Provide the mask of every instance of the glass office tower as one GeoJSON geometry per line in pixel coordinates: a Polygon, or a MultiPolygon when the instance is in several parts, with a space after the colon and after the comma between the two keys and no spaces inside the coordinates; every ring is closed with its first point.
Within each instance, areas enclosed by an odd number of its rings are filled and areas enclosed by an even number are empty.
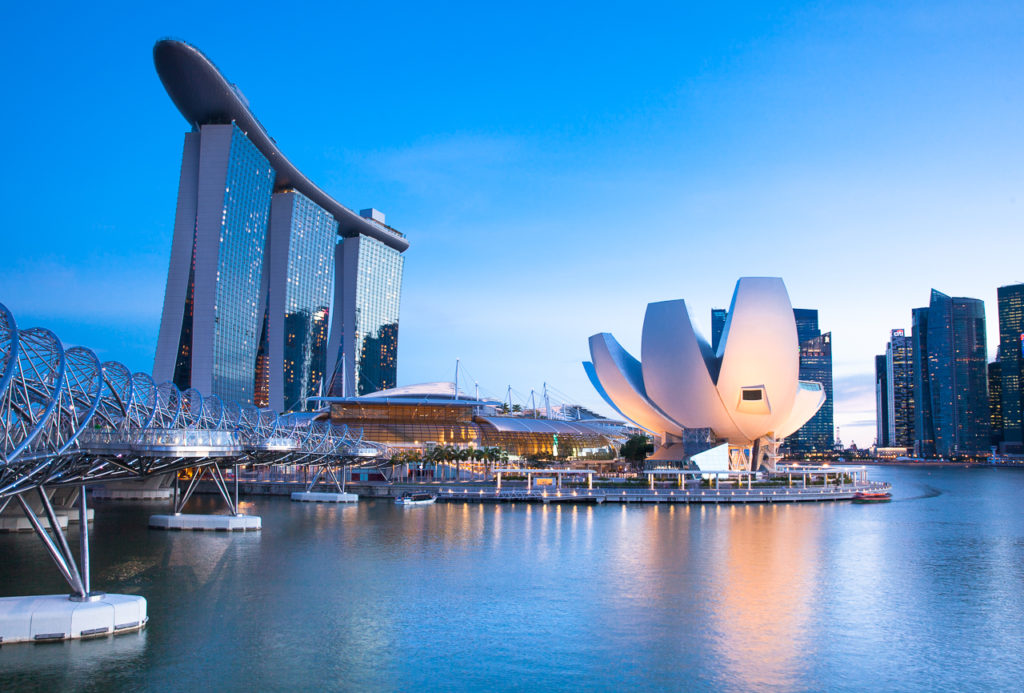
{"type": "Polygon", "coordinates": [[[914,455],[921,457],[931,457],[935,455],[935,437],[932,416],[932,401],[930,380],[928,375],[930,354],[928,347],[928,326],[929,308],[914,308],[912,312],[912,354],[914,385],[914,455]]]}
{"type": "Polygon", "coordinates": [[[818,382],[823,386],[826,398],[818,412],[794,434],[786,440],[792,455],[830,452],[834,446],[834,412],[831,333],[823,333],[800,342],[800,358],[799,379],[803,381],[818,382]]]}
{"type": "Polygon", "coordinates": [[[889,399],[888,376],[888,360],[886,355],[875,355],[875,383],[876,405],[876,447],[890,447],[889,430],[889,399]]]}
{"type": "Polygon", "coordinates": [[[914,439],[914,411],[912,338],[906,335],[903,329],[891,330],[891,336],[886,353],[887,382],[888,392],[887,400],[888,412],[887,417],[889,446],[912,448],[914,439]]]}
{"type": "Polygon", "coordinates": [[[999,287],[997,292],[1000,336],[999,355],[1001,387],[1001,411],[1002,415],[1001,442],[1018,452],[1024,442],[1024,400],[1021,386],[1024,349],[1024,284],[999,287]]]}
{"type": "Polygon", "coordinates": [[[727,309],[712,309],[711,315],[712,323],[712,330],[711,341],[712,351],[717,354],[720,340],[727,318],[727,309]]]}
{"type": "Polygon", "coordinates": [[[989,400],[984,305],[979,299],[953,298],[933,289],[929,308],[914,310],[914,348],[916,353],[920,333],[926,334],[925,343],[921,345],[923,358],[915,358],[915,367],[920,363],[923,370],[919,376],[915,372],[915,383],[920,380],[922,393],[915,403],[928,408],[931,425],[930,431],[923,417],[915,417],[924,426],[914,435],[921,455],[930,454],[927,435],[934,435],[931,451],[942,457],[982,454],[988,450],[990,410],[989,400]]]}
{"type": "MultiPolygon", "coordinates": [[[[336,248],[335,314],[332,319],[332,331],[329,349],[331,381],[330,392],[331,396],[356,396],[394,387],[397,379],[397,350],[399,309],[404,258],[400,252],[375,239],[362,235],[343,238],[336,248]]],[[[374,210],[364,210],[365,214],[382,215],[374,210]]]]}
{"type": "Polygon", "coordinates": [[[786,440],[790,454],[794,456],[826,453],[834,448],[834,413],[831,334],[821,332],[818,321],[818,311],[814,309],[793,309],[800,348],[799,380],[822,383],[826,397],[825,402],[815,415],[800,429],[786,440]]]}
{"type": "Polygon", "coordinates": [[[231,400],[252,403],[261,314],[259,310],[266,233],[274,172],[266,158],[236,125],[210,124],[186,134],[180,180],[171,260],[154,369],[156,381],[173,380],[181,390],[190,387],[231,400]]]}
{"type": "Polygon", "coordinates": [[[992,446],[999,446],[1003,441],[1003,430],[1004,426],[1002,412],[1002,389],[1001,362],[997,360],[988,364],[989,403],[990,417],[990,442],[992,446]]]}

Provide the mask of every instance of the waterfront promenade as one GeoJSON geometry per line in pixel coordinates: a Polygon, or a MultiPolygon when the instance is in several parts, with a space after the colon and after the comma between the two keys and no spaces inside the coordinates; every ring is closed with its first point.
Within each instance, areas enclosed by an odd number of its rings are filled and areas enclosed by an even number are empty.
{"type": "MultiPolygon", "coordinates": [[[[753,482],[749,475],[742,480],[723,486],[715,482],[705,487],[692,480],[682,484],[654,484],[652,474],[650,484],[616,484],[614,480],[602,480],[571,484],[543,486],[524,481],[447,483],[443,482],[349,482],[346,490],[365,498],[396,497],[406,493],[428,492],[437,496],[439,502],[493,503],[499,502],[575,503],[774,503],[851,500],[857,492],[891,491],[891,486],[885,481],[869,481],[863,466],[849,469],[863,475],[848,483],[849,473],[842,467],[831,467],[829,481],[807,484],[804,473],[794,480],[793,475],[782,473],[774,477],[775,483],[753,482]]],[[[240,482],[240,493],[244,496],[278,495],[285,496],[307,489],[306,484],[279,472],[264,479],[249,478],[240,482]]],[[[200,493],[218,493],[216,485],[204,481],[197,487],[200,493]]],[[[550,470],[549,474],[571,475],[575,470],[550,470]]],[[[543,475],[545,471],[537,470],[536,475],[543,475]]],[[[818,470],[819,479],[824,474],[818,470]]]]}

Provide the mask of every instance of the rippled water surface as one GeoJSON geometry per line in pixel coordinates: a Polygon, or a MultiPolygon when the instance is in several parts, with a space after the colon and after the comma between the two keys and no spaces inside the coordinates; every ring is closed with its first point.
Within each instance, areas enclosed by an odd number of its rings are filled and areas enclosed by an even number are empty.
{"type": "MultiPolygon", "coordinates": [[[[385,501],[361,501],[356,508],[295,503],[275,498],[253,498],[245,510],[262,515],[264,530],[257,534],[169,533],[146,529],[146,519],[160,504],[98,503],[92,548],[94,588],[147,596],[151,625],[139,634],[83,642],[0,647],[0,692],[22,688],[171,690],[306,689],[330,690],[505,689],[867,690],[1021,690],[1024,672],[1024,469],[876,468],[871,477],[893,482],[895,501],[886,505],[816,504],[735,507],[451,505],[402,508],[385,501]]],[[[65,588],[34,535],[0,535],[0,595],[64,592],[65,588]]],[[[205,497],[189,509],[214,511],[213,498],[205,497]]]]}

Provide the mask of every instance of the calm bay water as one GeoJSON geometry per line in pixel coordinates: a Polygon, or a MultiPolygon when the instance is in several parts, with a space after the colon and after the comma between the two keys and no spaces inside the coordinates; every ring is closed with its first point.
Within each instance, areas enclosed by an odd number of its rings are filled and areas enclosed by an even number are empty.
{"type": "MultiPolygon", "coordinates": [[[[276,498],[252,498],[245,510],[262,515],[264,530],[259,534],[167,533],[146,529],[148,515],[163,509],[152,504],[98,503],[92,548],[94,588],[147,596],[151,623],[142,633],[84,642],[0,647],[0,692],[22,688],[172,690],[307,689],[330,690],[560,689],[857,690],[1021,690],[1024,678],[1024,469],[876,468],[871,477],[893,482],[895,501],[887,505],[819,504],[730,507],[445,505],[401,509],[386,501],[364,501],[353,507],[300,504],[276,498]]],[[[0,535],[0,595],[9,596],[67,590],[34,535],[0,535]]],[[[210,497],[197,499],[190,511],[218,511],[210,497]]]]}

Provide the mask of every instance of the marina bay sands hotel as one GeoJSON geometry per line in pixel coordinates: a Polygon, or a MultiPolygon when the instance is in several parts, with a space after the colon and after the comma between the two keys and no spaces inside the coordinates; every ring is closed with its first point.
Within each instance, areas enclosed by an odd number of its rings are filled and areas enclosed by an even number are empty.
{"type": "Polygon", "coordinates": [[[406,237],[386,224],[384,215],[372,208],[357,213],[341,205],[303,175],[283,154],[253,114],[245,97],[198,49],[181,41],[161,40],[153,47],[156,70],[171,99],[192,128],[185,134],[170,262],[153,374],[157,382],[172,381],[183,391],[191,386],[203,393],[284,411],[307,410],[307,398],[319,395],[354,396],[395,386],[400,295],[406,237]]]}

